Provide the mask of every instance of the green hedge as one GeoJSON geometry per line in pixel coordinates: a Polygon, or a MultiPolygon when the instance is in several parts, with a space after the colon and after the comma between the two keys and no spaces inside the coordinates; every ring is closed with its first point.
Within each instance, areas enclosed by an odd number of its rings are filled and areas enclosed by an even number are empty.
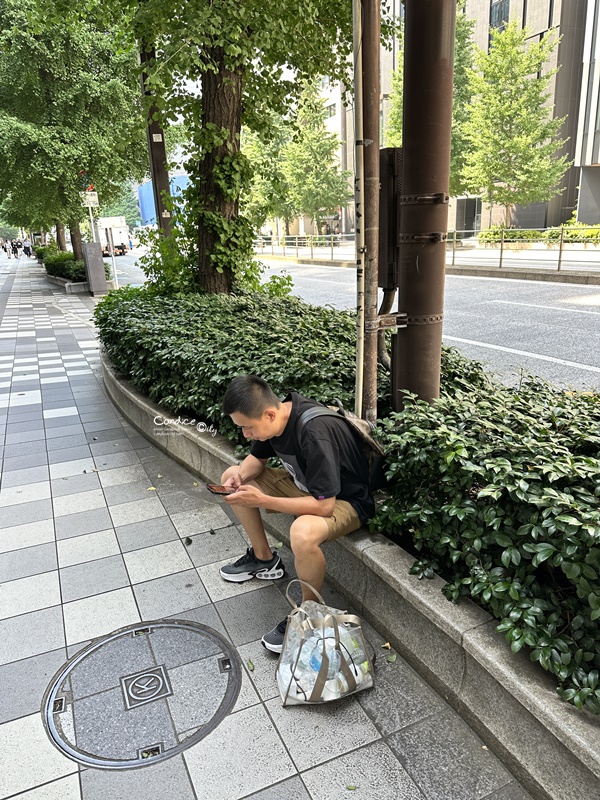
{"type": "MultiPolygon", "coordinates": [[[[442,360],[442,398],[432,405],[412,400],[399,415],[389,413],[389,376],[380,373],[380,435],[386,447],[390,486],[373,526],[418,556],[414,571],[425,576],[439,570],[448,582],[444,592],[454,601],[467,594],[495,615],[515,652],[527,645],[534,659],[557,676],[562,698],[599,713],[600,629],[600,404],[598,396],[564,392],[528,378],[516,391],[491,380],[480,364],[466,359],[455,350],[444,348],[442,360]]],[[[310,306],[295,298],[211,295],[154,296],[150,290],[125,288],[110,294],[96,306],[95,316],[103,346],[116,368],[129,377],[139,390],[174,413],[185,412],[212,423],[230,440],[240,442],[238,430],[221,413],[221,399],[231,379],[244,371],[265,376],[278,394],[293,389],[327,403],[337,397],[353,408],[355,360],[355,314],[310,306]]]]}
{"type": "MultiPolygon", "coordinates": [[[[44,261],[44,265],[47,273],[49,275],[66,279],[72,282],[85,282],[87,278],[84,261],[80,260],[75,260],[73,252],[62,252],[46,254],[44,261]]],[[[104,261],[105,275],[108,281],[112,276],[110,266],[104,261]]]]}
{"type": "MultiPolygon", "coordinates": [[[[252,295],[197,295],[155,296],[151,290],[140,288],[125,288],[110,294],[98,304],[94,314],[106,353],[117,369],[129,377],[139,390],[174,413],[186,411],[215,424],[221,433],[235,442],[242,441],[238,430],[229,419],[222,416],[221,401],[229,382],[239,373],[254,372],[268,380],[276,392],[283,393],[292,389],[325,403],[339,398],[348,409],[354,407],[356,317],[354,313],[312,306],[294,297],[272,298],[263,293],[252,295]]],[[[486,379],[482,367],[463,358],[455,350],[443,349],[444,387],[453,391],[455,381],[480,383],[486,379]]],[[[379,377],[380,413],[389,413],[389,375],[381,370],[379,377]]]]}
{"type": "Polygon", "coordinates": [[[431,405],[413,399],[401,414],[393,414],[382,423],[390,477],[389,496],[381,506],[373,526],[401,544],[407,542],[419,556],[412,572],[429,577],[437,570],[449,581],[443,590],[452,601],[467,594],[492,613],[515,653],[525,645],[531,649],[531,658],[558,677],[560,696],[578,706],[600,714],[600,625],[600,396],[562,391],[531,377],[517,391],[492,382],[478,391],[458,391],[431,405]]]}
{"type": "MultiPolygon", "coordinates": [[[[507,228],[503,226],[494,226],[478,233],[478,242],[483,243],[500,243],[504,230],[504,243],[510,243],[520,241],[528,242],[541,241],[554,244],[560,241],[562,227],[550,228],[543,231],[535,230],[507,228]]],[[[564,227],[563,242],[568,243],[600,243],[600,227],[588,226],[584,224],[571,221],[564,227]]]]}

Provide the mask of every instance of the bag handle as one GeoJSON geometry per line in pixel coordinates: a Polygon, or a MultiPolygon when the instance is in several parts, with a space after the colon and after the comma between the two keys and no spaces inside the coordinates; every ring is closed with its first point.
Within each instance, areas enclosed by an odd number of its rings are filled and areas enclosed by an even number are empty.
{"type": "Polygon", "coordinates": [[[299,583],[309,588],[318,599],[322,605],[326,605],[326,604],[320,593],[311,585],[305,581],[297,578],[289,581],[286,591],[286,597],[293,609],[300,608],[290,596],[289,591],[291,585],[295,583],[299,583]]]}
{"type": "MultiPolygon", "coordinates": [[[[341,658],[340,665],[340,669],[346,680],[348,687],[349,693],[355,692],[357,684],[356,680],[344,656],[341,652],[340,644],[338,622],[341,617],[331,614],[323,618],[319,623],[319,627],[324,629],[330,627],[334,630],[335,648],[340,654],[341,658]]],[[[317,702],[321,700],[324,687],[327,680],[329,668],[329,659],[326,648],[325,640],[323,637],[322,644],[322,658],[320,668],[310,697],[308,702],[317,702]]]]}

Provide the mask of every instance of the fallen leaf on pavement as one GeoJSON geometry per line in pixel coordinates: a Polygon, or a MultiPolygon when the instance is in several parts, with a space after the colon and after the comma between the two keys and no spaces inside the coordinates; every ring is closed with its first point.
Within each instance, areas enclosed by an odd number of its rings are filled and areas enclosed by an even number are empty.
{"type": "Polygon", "coordinates": [[[381,645],[382,649],[392,650],[391,649],[391,644],[388,642],[385,643],[381,645]]]}
{"type": "Polygon", "coordinates": [[[397,657],[396,654],[392,653],[393,654],[388,655],[386,660],[390,663],[394,663],[395,662],[397,657]]]}
{"type": "Polygon", "coordinates": [[[248,659],[247,664],[247,666],[250,672],[253,672],[255,668],[254,663],[250,660],[252,659],[248,659]]]}
{"type": "Polygon", "coordinates": [[[148,488],[147,491],[156,491],[156,488],[152,486],[148,488]]]}

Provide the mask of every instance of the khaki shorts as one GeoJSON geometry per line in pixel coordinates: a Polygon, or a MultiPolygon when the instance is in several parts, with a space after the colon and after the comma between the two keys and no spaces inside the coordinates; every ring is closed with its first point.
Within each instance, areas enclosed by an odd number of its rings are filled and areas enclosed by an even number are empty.
{"type": "MultiPolygon", "coordinates": [[[[313,496],[298,488],[287,471],[282,468],[266,468],[254,481],[264,493],[270,496],[295,498],[313,496]]],[[[351,504],[346,501],[336,499],[333,515],[324,518],[329,530],[327,541],[332,541],[358,529],[361,525],[357,512],[351,504]]],[[[277,513],[268,509],[266,513],[277,513]]]]}

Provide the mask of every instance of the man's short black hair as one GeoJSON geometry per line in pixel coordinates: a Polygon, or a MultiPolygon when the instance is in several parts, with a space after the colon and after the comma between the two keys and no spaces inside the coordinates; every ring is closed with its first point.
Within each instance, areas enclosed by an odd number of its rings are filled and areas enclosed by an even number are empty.
{"type": "Polygon", "coordinates": [[[225,414],[240,413],[251,419],[259,419],[268,407],[280,407],[280,401],[266,381],[256,375],[238,375],[230,384],[225,393],[223,401],[223,409],[225,414]]]}

